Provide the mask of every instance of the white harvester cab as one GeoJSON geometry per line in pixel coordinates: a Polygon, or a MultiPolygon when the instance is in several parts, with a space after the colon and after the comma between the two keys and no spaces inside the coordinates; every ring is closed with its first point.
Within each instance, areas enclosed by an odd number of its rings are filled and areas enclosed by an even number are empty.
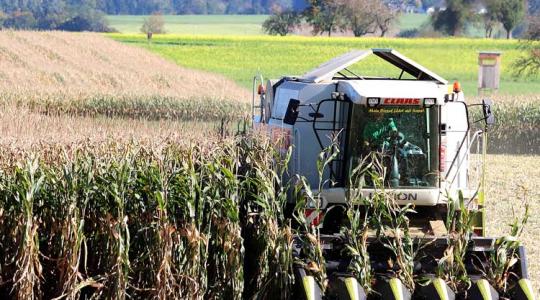
{"type": "MultiPolygon", "coordinates": [[[[327,62],[299,77],[292,76],[266,82],[264,88],[262,77],[254,77],[252,110],[254,125],[268,131],[280,150],[293,149],[288,173],[303,176],[312,189],[324,181],[323,190],[317,194],[317,208],[308,202],[305,210],[306,220],[319,229],[329,281],[328,294],[324,295],[319,285],[300,285],[298,289],[305,299],[366,299],[365,292],[362,297],[352,297],[347,284],[348,296],[336,298],[335,289],[340,290],[342,283],[355,278],[347,267],[350,259],[343,256],[343,236],[340,230],[346,225],[347,196],[357,189],[358,185],[351,186],[351,175],[354,169],[373,158],[373,153],[377,153],[385,169],[383,183],[385,190],[401,205],[413,204],[415,213],[409,216],[409,233],[426,246],[424,258],[415,274],[432,278],[437,274],[438,258],[443,256],[453,236],[446,227],[449,210],[448,199],[457,200],[460,192],[463,196],[462,202],[467,204],[472,234],[465,261],[473,283],[467,299],[496,299],[485,296],[470,296],[484,288],[484,274],[475,269],[475,259],[481,257],[485,260],[494,249],[497,239],[485,237],[485,224],[483,182],[486,146],[486,127],[494,121],[489,100],[478,104],[467,104],[458,82],[451,85],[440,76],[391,49],[374,49],[359,51],[352,51],[327,62]],[[359,76],[348,67],[373,54],[398,68],[395,77],[359,76]],[[332,160],[320,178],[316,163],[323,149],[332,160]],[[483,110],[478,120],[472,120],[468,108],[476,105],[483,110]],[[471,125],[481,121],[485,123],[473,130],[471,125]]],[[[390,262],[396,258],[374,238],[368,248],[372,269],[381,285],[376,290],[385,299],[416,299],[452,299],[444,291],[454,295],[450,288],[438,289],[437,284],[445,285],[442,279],[432,280],[428,288],[438,291],[433,294],[410,290],[405,298],[399,288],[395,288],[395,269],[390,262]]],[[[525,248],[519,246],[519,261],[512,270],[521,280],[519,284],[513,282],[521,294],[532,295],[527,275],[525,248]]],[[[359,188],[367,200],[381,187],[367,178],[359,188]]],[[[298,282],[314,281],[313,277],[305,267],[309,262],[295,266],[298,282]]],[[[300,237],[295,243],[296,259],[303,260],[305,245],[300,237]]],[[[294,206],[296,200],[292,192],[290,202],[294,206]]],[[[534,299],[529,296],[514,299],[534,299]]]]}
{"type": "MultiPolygon", "coordinates": [[[[388,188],[394,193],[400,204],[413,203],[419,206],[446,205],[447,195],[455,196],[460,190],[469,200],[479,195],[480,187],[479,165],[470,165],[471,149],[481,141],[481,132],[471,134],[468,110],[463,93],[457,85],[448,85],[448,81],[392,49],[374,49],[350,52],[329,61],[299,77],[284,77],[279,80],[269,80],[265,89],[259,89],[260,101],[253,109],[255,122],[267,124],[272,136],[285,147],[292,144],[293,150],[289,173],[303,175],[313,187],[319,182],[316,161],[319,153],[332,142],[332,136],[338,135],[340,154],[325,173],[323,180],[330,182],[323,193],[323,204],[328,205],[344,202],[350,172],[365,155],[372,151],[381,151],[390,154],[386,179],[388,188]],[[397,67],[396,78],[359,76],[347,68],[372,54],[397,67]],[[404,73],[409,75],[405,80],[404,73]]],[[[373,192],[367,185],[363,192],[366,196],[373,192]]]]}

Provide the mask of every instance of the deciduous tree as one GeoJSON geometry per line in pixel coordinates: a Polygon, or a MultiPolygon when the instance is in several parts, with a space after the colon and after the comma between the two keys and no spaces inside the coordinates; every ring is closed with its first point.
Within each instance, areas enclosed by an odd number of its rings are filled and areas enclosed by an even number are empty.
{"type": "Polygon", "coordinates": [[[375,18],[376,24],[379,29],[380,37],[384,37],[387,32],[389,31],[396,20],[398,15],[397,11],[390,8],[383,1],[379,0],[375,0],[376,2],[374,14],[375,12],[375,18]]]}
{"type": "Polygon", "coordinates": [[[485,38],[492,38],[493,31],[499,22],[500,16],[500,8],[501,0],[484,0],[485,6],[485,12],[482,16],[483,26],[484,24],[485,38]]]}
{"type": "Polygon", "coordinates": [[[381,37],[385,35],[390,29],[395,20],[396,20],[397,12],[389,7],[386,3],[381,0],[345,0],[345,17],[350,29],[356,37],[361,36],[379,31],[381,37]]]}
{"type": "Polygon", "coordinates": [[[514,75],[519,77],[520,76],[536,76],[540,74],[540,14],[535,16],[531,16],[529,20],[529,28],[525,37],[527,38],[520,42],[520,47],[526,54],[519,58],[514,64],[514,75]]]}
{"type": "Polygon", "coordinates": [[[376,17],[374,13],[375,7],[374,1],[368,0],[346,0],[346,11],[345,15],[347,20],[348,25],[351,30],[356,37],[362,36],[371,33],[375,33],[377,27],[376,21],[376,17]]]}
{"type": "Polygon", "coordinates": [[[500,4],[500,14],[499,12],[500,19],[499,19],[507,33],[507,39],[512,38],[512,30],[523,20],[524,14],[524,6],[525,4],[523,0],[503,0],[500,4]]]}
{"type": "Polygon", "coordinates": [[[322,34],[326,32],[331,37],[332,32],[345,30],[348,25],[345,18],[346,12],[344,0],[309,0],[309,6],[304,13],[307,21],[313,28],[313,34],[322,34]]]}
{"type": "Polygon", "coordinates": [[[29,11],[13,11],[4,21],[3,26],[5,27],[19,29],[31,29],[36,28],[37,22],[33,14],[29,11]]]}
{"type": "Polygon", "coordinates": [[[446,9],[440,9],[435,12],[432,17],[432,23],[435,30],[441,31],[447,34],[455,36],[462,34],[465,28],[466,23],[471,20],[473,15],[471,7],[473,0],[446,0],[446,9]]]}
{"type": "Polygon", "coordinates": [[[149,18],[145,19],[140,31],[147,34],[150,39],[151,35],[155,33],[156,34],[165,33],[164,24],[164,20],[162,15],[157,13],[153,13],[149,18]]]}
{"type": "Polygon", "coordinates": [[[271,16],[263,22],[262,26],[264,31],[271,35],[279,35],[284,36],[292,32],[296,27],[300,25],[301,21],[301,17],[295,12],[290,10],[283,10],[279,8],[276,8],[271,16]]]}

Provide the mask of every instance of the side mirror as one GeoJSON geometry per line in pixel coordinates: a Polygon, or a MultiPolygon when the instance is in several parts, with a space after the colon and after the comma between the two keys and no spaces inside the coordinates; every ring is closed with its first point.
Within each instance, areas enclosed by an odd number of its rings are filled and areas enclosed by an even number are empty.
{"type": "Polygon", "coordinates": [[[482,105],[484,118],[486,125],[494,125],[495,123],[495,117],[492,112],[491,105],[492,105],[492,101],[489,99],[485,99],[483,100],[482,101],[482,105]]]}
{"type": "Polygon", "coordinates": [[[300,101],[296,99],[290,99],[287,108],[283,121],[286,124],[290,125],[294,125],[295,124],[299,114],[299,109],[300,101]]]}

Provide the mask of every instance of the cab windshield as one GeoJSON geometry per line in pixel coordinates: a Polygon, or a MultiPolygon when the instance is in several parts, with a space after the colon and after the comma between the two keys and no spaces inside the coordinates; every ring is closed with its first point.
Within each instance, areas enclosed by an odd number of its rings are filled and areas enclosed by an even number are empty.
{"type": "MultiPolygon", "coordinates": [[[[372,108],[357,105],[353,107],[350,129],[349,150],[349,171],[356,167],[364,158],[375,152],[379,153],[386,170],[385,179],[385,186],[396,188],[421,188],[436,187],[438,183],[438,148],[439,144],[438,131],[438,108],[435,106],[428,108],[417,106],[385,106],[372,108]]],[[[366,186],[373,186],[372,180],[366,180],[366,186]]]]}

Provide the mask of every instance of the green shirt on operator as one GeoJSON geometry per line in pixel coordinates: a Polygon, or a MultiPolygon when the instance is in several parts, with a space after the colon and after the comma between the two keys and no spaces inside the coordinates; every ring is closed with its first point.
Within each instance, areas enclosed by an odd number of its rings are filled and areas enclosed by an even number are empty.
{"type": "Polygon", "coordinates": [[[378,117],[370,122],[368,122],[363,131],[363,136],[364,142],[371,146],[378,146],[382,145],[386,138],[390,136],[393,133],[397,133],[397,127],[393,119],[394,118],[384,118],[378,117]]]}

